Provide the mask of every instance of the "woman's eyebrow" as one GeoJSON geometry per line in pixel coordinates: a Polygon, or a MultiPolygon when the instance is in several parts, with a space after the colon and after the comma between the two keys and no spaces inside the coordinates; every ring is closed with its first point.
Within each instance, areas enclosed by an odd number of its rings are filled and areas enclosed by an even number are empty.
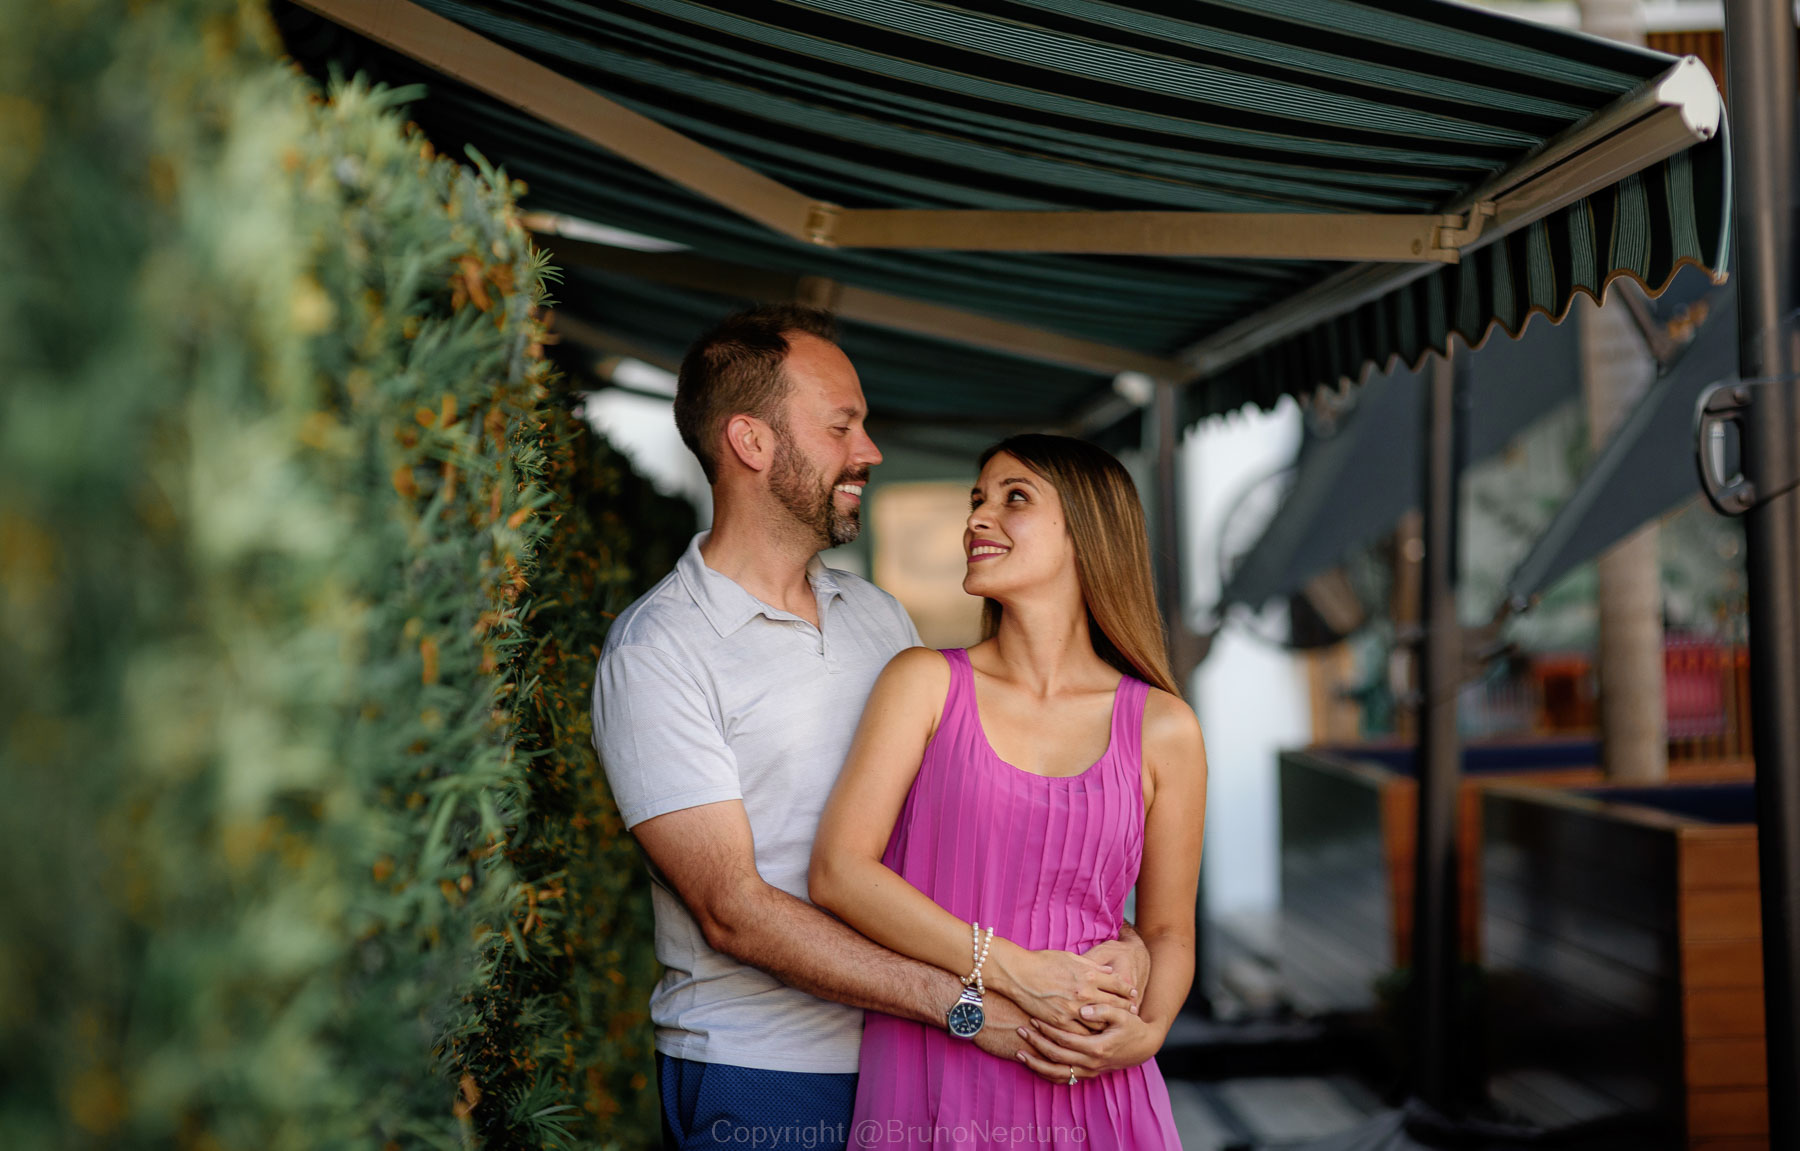
{"type": "MultiPolygon", "coordinates": [[[[1012,477],[997,481],[995,487],[1002,487],[1012,484],[1021,484],[1035,489],[1035,485],[1030,479],[1023,477],[1012,477]]],[[[979,484],[971,488],[971,496],[979,496],[982,490],[979,484]]]]}

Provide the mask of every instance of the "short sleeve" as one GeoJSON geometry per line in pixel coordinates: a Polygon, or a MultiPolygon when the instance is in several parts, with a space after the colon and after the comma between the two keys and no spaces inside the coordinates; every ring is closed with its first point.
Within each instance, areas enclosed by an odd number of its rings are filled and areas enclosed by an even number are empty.
{"type": "Polygon", "coordinates": [[[910,615],[902,603],[895,597],[890,596],[889,599],[899,620],[902,632],[906,637],[905,648],[925,646],[910,615]]]}
{"type": "Polygon", "coordinates": [[[698,681],[666,652],[647,646],[623,645],[604,653],[596,673],[592,711],[594,743],[627,829],[659,814],[742,797],[737,761],[721,733],[709,702],[698,681]]]}

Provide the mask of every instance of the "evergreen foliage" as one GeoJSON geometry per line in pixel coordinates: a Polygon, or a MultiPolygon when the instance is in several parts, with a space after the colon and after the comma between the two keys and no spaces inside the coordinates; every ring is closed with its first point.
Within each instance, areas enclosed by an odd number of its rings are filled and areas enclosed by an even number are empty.
{"type": "Polygon", "coordinates": [[[587,687],[606,618],[667,565],[691,525],[583,428],[541,350],[546,269],[515,219],[516,186],[495,170],[438,159],[395,110],[408,94],[336,84],[329,98],[280,62],[261,6],[212,0],[83,0],[55,5],[0,0],[0,353],[0,763],[6,882],[0,893],[0,1122],[8,1147],[532,1147],[648,1145],[656,1131],[643,1003],[653,976],[644,872],[618,822],[586,738],[587,687]]]}

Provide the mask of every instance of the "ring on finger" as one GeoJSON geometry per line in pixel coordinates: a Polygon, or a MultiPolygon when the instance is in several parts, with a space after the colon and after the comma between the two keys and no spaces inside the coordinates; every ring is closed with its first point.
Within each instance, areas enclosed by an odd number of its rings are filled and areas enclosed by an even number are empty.
{"type": "Polygon", "coordinates": [[[1071,1088],[1076,1085],[1076,1071],[1075,1067],[1071,1065],[1069,1069],[1069,1075],[1068,1084],[1071,1088]]]}

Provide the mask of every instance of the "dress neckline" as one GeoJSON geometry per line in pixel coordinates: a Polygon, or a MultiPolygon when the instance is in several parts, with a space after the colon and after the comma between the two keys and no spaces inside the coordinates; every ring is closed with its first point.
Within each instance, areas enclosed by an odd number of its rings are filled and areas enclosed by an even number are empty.
{"type": "Polygon", "coordinates": [[[1120,702],[1126,683],[1131,677],[1121,673],[1119,681],[1115,687],[1109,717],[1109,726],[1107,743],[1100,756],[1089,766],[1071,775],[1047,775],[1025,769],[1006,760],[995,750],[987,733],[980,712],[975,680],[975,669],[966,649],[962,649],[963,663],[968,677],[969,703],[975,726],[989,755],[997,762],[1022,775],[1048,781],[1073,781],[1087,776],[1111,757],[1117,743],[1120,702]]]}

